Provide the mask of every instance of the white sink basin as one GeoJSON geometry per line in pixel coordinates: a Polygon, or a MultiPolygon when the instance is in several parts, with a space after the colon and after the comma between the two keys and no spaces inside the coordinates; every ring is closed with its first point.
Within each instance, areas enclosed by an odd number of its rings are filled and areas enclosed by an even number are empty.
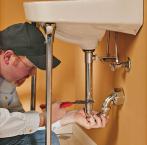
{"type": "Polygon", "coordinates": [[[83,49],[93,49],[96,47],[98,39],[99,42],[104,35],[106,30],[116,31],[121,32],[127,33],[135,35],[143,24],[143,0],[65,0],[61,1],[57,0],[55,1],[51,1],[29,2],[24,3],[25,14],[27,19],[34,22],[52,22],[56,23],[57,27],[55,36],[62,40],[79,44],[83,49]]]}

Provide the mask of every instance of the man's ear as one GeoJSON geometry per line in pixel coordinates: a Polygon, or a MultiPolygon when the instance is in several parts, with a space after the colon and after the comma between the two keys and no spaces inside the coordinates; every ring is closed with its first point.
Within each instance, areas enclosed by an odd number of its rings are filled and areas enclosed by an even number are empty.
{"type": "Polygon", "coordinates": [[[3,56],[5,57],[3,57],[5,64],[9,65],[8,64],[10,63],[10,59],[13,55],[14,57],[14,52],[12,50],[9,50],[5,51],[3,56]]]}

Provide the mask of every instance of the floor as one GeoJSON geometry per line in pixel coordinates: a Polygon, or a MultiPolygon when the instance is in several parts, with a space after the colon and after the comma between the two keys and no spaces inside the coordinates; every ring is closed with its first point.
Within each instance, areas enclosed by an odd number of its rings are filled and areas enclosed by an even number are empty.
{"type": "Polygon", "coordinates": [[[84,145],[80,143],[81,142],[77,140],[79,139],[77,139],[72,135],[70,136],[64,137],[66,136],[62,137],[61,135],[60,140],[60,144],[63,145],[84,145]]]}

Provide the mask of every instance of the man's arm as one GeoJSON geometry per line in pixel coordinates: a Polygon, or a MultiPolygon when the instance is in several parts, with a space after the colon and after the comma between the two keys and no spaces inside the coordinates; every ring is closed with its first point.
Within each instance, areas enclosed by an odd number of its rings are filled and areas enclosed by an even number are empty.
{"type": "MultiPolygon", "coordinates": [[[[105,127],[108,122],[109,117],[107,116],[102,115],[104,114],[98,115],[97,116],[98,112],[96,111],[92,111],[91,116],[90,116],[87,118],[86,112],[85,114],[84,110],[78,110],[68,111],[64,111],[64,109],[60,108],[57,110],[55,109],[52,113],[54,112],[54,117],[60,119],[57,122],[57,119],[53,128],[58,128],[62,126],[64,126],[71,123],[76,123],[83,127],[87,129],[96,128],[101,128],[105,127]],[[62,112],[60,118],[58,118],[58,112],[62,112]],[[63,115],[62,113],[64,112],[65,112],[63,115]],[[55,117],[56,115],[57,117],[55,117]]],[[[46,123],[46,117],[45,112],[47,111],[43,111],[40,115],[40,126],[44,126],[46,123]]],[[[58,105],[60,104],[55,104],[58,105]]]]}
{"type": "Polygon", "coordinates": [[[33,133],[33,132],[37,131],[40,123],[40,118],[39,113],[35,112],[28,112],[24,113],[16,112],[10,113],[7,109],[3,108],[0,108],[0,138],[10,137],[18,135],[27,134],[33,133]]]}

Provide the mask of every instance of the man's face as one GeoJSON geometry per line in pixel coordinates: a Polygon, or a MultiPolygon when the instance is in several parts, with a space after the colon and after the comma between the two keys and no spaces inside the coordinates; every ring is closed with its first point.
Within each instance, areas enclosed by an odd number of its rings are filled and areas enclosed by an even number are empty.
{"type": "Polygon", "coordinates": [[[36,68],[26,57],[22,56],[16,56],[13,52],[8,50],[3,53],[3,72],[2,76],[7,80],[10,82],[14,83],[17,86],[21,85],[26,79],[27,78],[31,75],[32,75],[36,72],[36,68]]]}
{"type": "Polygon", "coordinates": [[[14,75],[14,79],[15,77],[16,79],[14,82],[15,85],[20,86],[29,76],[34,75],[36,71],[36,67],[25,57],[24,56],[20,56],[20,57],[15,58],[18,59],[19,63],[15,66],[18,66],[16,67],[17,71],[17,75],[14,75]]]}

